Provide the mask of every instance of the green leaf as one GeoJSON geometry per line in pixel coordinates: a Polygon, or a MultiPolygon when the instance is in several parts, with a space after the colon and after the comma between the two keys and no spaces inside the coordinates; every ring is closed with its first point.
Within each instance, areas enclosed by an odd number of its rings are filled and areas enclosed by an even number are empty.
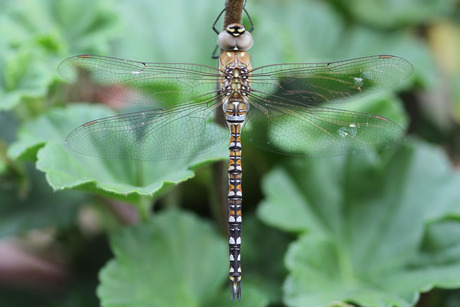
{"type": "MultiPolygon", "coordinates": [[[[108,263],[100,274],[101,284],[97,291],[103,307],[128,306],[134,307],[203,306],[233,306],[230,297],[228,274],[228,254],[226,241],[216,234],[209,224],[187,213],[176,211],[167,211],[157,215],[147,223],[126,229],[115,235],[110,239],[115,258],[108,263]]],[[[249,284],[244,286],[240,306],[262,307],[268,305],[268,300],[255,287],[249,284]]]]}
{"type": "Polygon", "coordinates": [[[328,1],[303,0],[285,2],[282,6],[275,2],[248,2],[247,7],[255,23],[255,29],[252,34],[254,38],[254,46],[250,51],[253,67],[278,63],[304,63],[325,62],[382,54],[389,54],[402,57],[410,61],[416,68],[413,80],[417,78],[425,85],[436,78],[435,66],[426,44],[402,31],[381,31],[358,24],[349,23],[328,1]]]}
{"type": "Polygon", "coordinates": [[[15,47],[26,46],[30,48],[38,48],[49,54],[55,54],[64,50],[74,52],[108,52],[108,41],[117,34],[116,17],[112,9],[112,4],[110,0],[94,1],[87,0],[79,1],[66,0],[60,1],[44,0],[39,3],[32,0],[26,0],[20,3],[12,2],[0,24],[0,28],[9,30],[4,32],[10,45],[15,47]]]}
{"type": "Polygon", "coordinates": [[[79,207],[78,205],[84,200],[83,194],[70,191],[66,191],[54,192],[46,182],[43,174],[29,167],[27,173],[28,174],[30,190],[26,191],[21,191],[14,186],[6,185],[4,181],[0,188],[0,214],[2,222],[0,224],[0,237],[6,237],[21,234],[32,229],[50,227],[67,227],[73,224],[79,207]]]}
{"type": "Polygon", "coordinates": [[[272,171],[265,179],[263,185],[267,198],[259,208],[259,217],[268,224],[286,231],[302,233],[301,237],[291,245],[285,260],[290,274],[284,285],[285,301],[289,306],[325,306],[336,300],[352,302],[366,306],[412,306],[417,300],[419,294],[434,287],[453,288],[460,286],[460,211],[458,205],[460,201],[460,174],[451,172],[449,163],[442,153],[422,143],[414,142],[412,146],[403,146],[393,157],[386,151],[384,156],[368,155],[341,157],[336,159],[294,160],[285,167],[272,171]]]}
{"type": "Polygon", "coordinates": [[[210,57],[217,43],[217,34],[211,29],[213,21],[224,7],[224,3],[213,1],[191,1],[177,0],[161,1],[133,0],[129,2],[115,1],[114,8],[124,25],[120,30],[120,39],[115,43],[114,54],[109,55],[127,59],[154,62],[177,62],[184,63],[188,62],[216,66],[216,61],[210,57]]]}
{"type": "Polygon", "coordinates": [[[114,10],[114,4],[112,0],[92,1],[91,0],[79,1],[66,0],[64,1],[51,1],[51,11],[55,13],[54,17],[56,22],[59,26],[61,39],[65,41],[71,54],[82,53],[82,52],[95,54],[100,53],[107,53],[110,48],[110,43],[113,38],[120,35],[119,15],[114,10]]]}
{"type": "Polygon", "coordinates": [[[31,98],[44,96],[47,91],[47,87],[51,82],[54,76],[52,72],[43,63],[43,56],[34,50],[26,50],[25,48],[18,51],[12,52],[12,51],[3,53],[3,56],[0,61],[0,110],[9,110],[16,106],[23,97],[31,98]]]}
{"type": "MultiPolygon", "coordinates": [[[[49,184],[55,189],[76,189],[103,194],[133,202],[139,202],[143,196],[151,196],[162,191],[168,187],[186,180],[194,176],[193,170],[204,164],[228,157],[225,143],[217,150],[184,159],[178,159],[154,162],[146,162],[126,160],[112,160],[80,155],[70,151],[64,147],[65,138],[73,129],[86,122],[103,117],[114,115],[112,111],[101,106],[77,105],[76,104],[64,109],[56,108],[33,121],[26,123],[19,132],[19,140],[10,147],[9,152],[10,156],[17,159],[32,159],[37,156],[37,168],[46,173],[49,184]]],[[[123,146],[122,139],[119,146],[123,146]]]]}
{"type": "Polygon", "coordinates": [[[116,18],[111,9],[110,1],[54,1],[46,0],[39,2],[27,0],[22,2],[11,2],[5,9],[4,15],[0,15],[0,31],[3,35],[0,39],[0,51],[2,55],[0,62],[0,110],[8,110],[13,108],[24,98],[35,98],[45,96],[56,75],[55,68],[59,61],[56,55],[70,52],[108,52],[108,40],[117,34],[117,30],[114,26],[116,18]]]}
{"type": "Polygon", "coordinates": [[[373,1],[359,0],[345,1],[341,0],[346,7],[357,18],[375,27],[383,27],[392,28],[403,25],[410,24],[418,24],[427,22],[435,19],[444,14],[448,14],[455,9],[456,0],[436,0],[426,1],[408,0],[404,1],[388,0],[373,1]]]}
{"type": "Polygon", "coordinates": [[[227,279],[227,247],[224,240],[216,235],[215,231],[206,223],[189,214],[173,211],[168,211],[157,215],[146,224],[140,225],[126,229],[113,236],[111,240],[112,249],[115,255],[115,259],[109,262],[100,274],[101,284],[98,290],[98,294],[104,307],[115,306],[162,306],[203,306],[221,292],[222,285],[227,279]]]}
{"type": "Polygon", "coordinates": [[[9,144],[15,140],[17,134],[18,124],[18,119],[16,115],[12,112],[0,112],[0,140],[6,143],[7,144],[9,144]]]}
{"type": "Polygon", "coordinates": [[[269,299],[271,304],[279,304],[282,299],[282,282],[286,276],[287,272],[283,264],[283,258],[286,252],[288,245],[293,238],[276,229],[268,227],[256,219],[255,214],[244,214],[244,218],[242,238],[243,239],[242,248],[243,277],[242,286],[244,293],[242,300],[246,302],[247,298],[247,290],[248,286],[254,285],[269,299]]]}

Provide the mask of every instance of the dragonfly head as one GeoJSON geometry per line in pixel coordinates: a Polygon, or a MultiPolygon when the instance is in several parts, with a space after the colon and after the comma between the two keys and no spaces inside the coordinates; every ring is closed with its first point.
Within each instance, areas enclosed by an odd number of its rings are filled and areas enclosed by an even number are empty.
{"type": "Polygon", "coordinates": [[[227,33],[235,37],[238,37],[244,34],[246,31],[244,26],[240,24],[234,23],[229,25],[228,25],[225,30],[227,33]]]}
{"type": "Polygon", "coordinates": [[[232,50],[243,51],[247,50],[251,48],[253,44],[253,39],[251,33],[245,30],[245,28],[243,25],[234,23],[227,26],[225,30],[221,32],[218,36],[217,42],[220,47],[225,50],[232,50]]]}

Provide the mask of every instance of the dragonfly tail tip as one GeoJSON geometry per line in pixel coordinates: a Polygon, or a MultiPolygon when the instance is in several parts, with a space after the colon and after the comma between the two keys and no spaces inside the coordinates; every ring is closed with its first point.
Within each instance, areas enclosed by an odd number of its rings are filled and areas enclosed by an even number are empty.
{"type": "Polygon", "coordinates": [[[234,301],[235,296],[239,302],[241,299],[241,283],[239,282],[231,282],[231,301],[234,301]]]}

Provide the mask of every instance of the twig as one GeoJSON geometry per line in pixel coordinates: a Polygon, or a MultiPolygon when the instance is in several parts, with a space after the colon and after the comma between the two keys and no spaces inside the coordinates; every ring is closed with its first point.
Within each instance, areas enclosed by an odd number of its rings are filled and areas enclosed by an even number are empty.
{"type": "Polygon", "coordinates": [[[226,8],[223,27],[225,29],[229,24],[236,23],[241,23],[244,4],[245,0],[227,0],[226,3],[226,8]]]}

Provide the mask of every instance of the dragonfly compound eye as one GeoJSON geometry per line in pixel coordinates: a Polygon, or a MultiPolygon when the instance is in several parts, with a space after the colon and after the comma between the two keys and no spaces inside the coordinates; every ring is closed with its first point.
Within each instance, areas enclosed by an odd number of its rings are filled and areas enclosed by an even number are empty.
{"type": "Polygon", "coordinates": [[[245,33],[238,37],[236,43],[236,49],[241,51],[245,51],[250,49],[253,45],[253,38],[250,32],[245,32],[245,33]]]}
{"type": "Polygon", "coordinates": [[[227,26],[226,30],[221,32],[218,36],[217,42],[220,47],[225,50],[236,50],[243,51],[247,50],[251,48],[253,44],[253,39],[251,34],[245,30],[244,26],[237,24],[232,24],[227,26]]]}

